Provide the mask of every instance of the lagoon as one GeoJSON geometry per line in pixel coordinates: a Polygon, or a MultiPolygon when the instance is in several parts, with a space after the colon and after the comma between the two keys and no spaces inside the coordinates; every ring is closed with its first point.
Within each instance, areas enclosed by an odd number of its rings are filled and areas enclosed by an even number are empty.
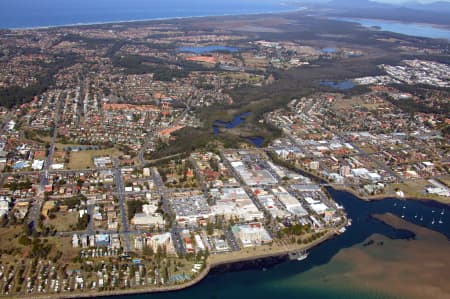
{"type": "Polygon", "coordinates": [[[263,146],[264,142],[264,138],[260,136],[253,136],[255,137],[250,137],[246,138],[246,140],[253,144],[255,146],[259,148],[263,146]]]}
{"type": "Polygon", "coordinates": [[[338,82],[336,81],[332,81],[322,80],[324,81],[320,81],[320,85],[323,86],[329,87],[334,89],[343,90],[347,90],[351,89],[356,85],[350,80],[342,81],[338,82]]]}
{"type": "Polygon", "coordinates": [[[450,29],[442,28],[437,27],[431,24],[405,23],[394,21],[374,19],[345,18],[333,18],[336,20],[351,22],[355,22],[360,24],[365,27],[378,27],[385,31],[389,31],[401,34],[419,37],[435,38],[444,39],[450,39],[450,29]]]}
{"type": "MultiPolygon", "coordinates": [[[[231,121],[227,122],[219,120],[216,120],[213,124],[213,134],[217,136],[220,132],[220,128],[231,129],[232,129],[242,124],[245,120],[251,113],[252,112],[245,112],[234,117],[231,121]]],[[[244,139],[252,144],[257,147],[262,147],[264,143],[264,138],[260,136],[255,136],[251,137],[242,138],[244,139]]]]}
{"type": "Polygon", "coordinates": [[[216,120],[213,125],[213,131],[214,135],[217,135],[219,132],[219,127],[223,127],[227,129],[231,129],[236,127],[243,123],[244,122],[246,117],[247,117],[252,113],[250,112],[246,112],[236,116],[229,122],[222,121],[220,120],[216,120]]]}

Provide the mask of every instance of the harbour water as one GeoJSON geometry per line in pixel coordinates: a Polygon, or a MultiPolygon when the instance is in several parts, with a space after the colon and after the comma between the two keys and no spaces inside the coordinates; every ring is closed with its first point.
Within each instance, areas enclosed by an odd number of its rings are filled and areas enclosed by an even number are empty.
{"type": "MultiPolygon", "coordinates": [[[[365,202],[358,199],[350,193],[329,189],[330,194],[340,204],[344,206],[353,223],[346,232],[310,250],[308,258],[300,262],[286,259],[282,262],[270,263],[249,263],[236,269],[232,267],[223,272],[219,269],[214,271],[198,284],[188,289],[172,293],[139,295],[118,297],[119,298],[169,298],[173,299],[196,298],[229,298],[240,299],[257,298],[261,299],[286,298],[376,298],[380,299],[397,298],[399,296],[389,293],[389,288],[376,290],[361,286],[343,285],[338,282],[333,284],[326,284],[319,276],[315,277],[313,270],[328,264],[333,257],[342,249],[349,248],[364,241],[375,233],[387,236],[393,239],[406,239],[414,237],[414,233],[404,230],[398,230],[372,217],[373,214],[391,213],[399,217],[404,216],[407,221],[429,228],[450,237],[450,208],[437,203],[413,200],[388,199],[370,202],[365,202]],[[442,225],[437,222],[432,225],[432,218],[442,219],[442,225]]],[[[326,271],[339,274],[349,266],[334,263],[330,266],[326,267],[326,271]]],[[[384,254],[389,255],[389,251],[384,254]]]]}

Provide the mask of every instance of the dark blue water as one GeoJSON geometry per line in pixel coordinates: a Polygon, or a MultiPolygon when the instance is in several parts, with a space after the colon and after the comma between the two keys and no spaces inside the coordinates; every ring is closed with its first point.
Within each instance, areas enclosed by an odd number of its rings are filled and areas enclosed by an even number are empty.
{"type": "Polygon", "coordinates": [[[245,139],[254,145],[254,146],[258,147],[262,147],[264,143],[264,138],[260,136],[257,136],[253,137],[249,137],[245,139]]]}
{"type": "Polygon", "coordinates": [[[436,38],[445,39],[450,39],[450,31],[449,29],[434,27],[430,24],[404,23],[386,20],[370,19],[346,18],[334,18],[337,20],[352,22],[356,22],[360,24],[365,27],[379,27],[385,31],[389,31],[401,34],[420,37],[436,38]]]}
{"type": "Polygon", "coordinates": [[[404,215],[406,220],[442,233],[450,238],[450,207],[436,203],[411,200],[405,201],[394,199],[370,202],[364,202],[346,192],[329,189],[330,194],[340,204],[344,206],[353,223],[345,233],[325,242],[311,250],[308,258],[301,262],[286,262],[263,271],[261,267],[257,269],[250,267],[245,271],[211,274],[196,286],[178,292],[161,294],[126,296],[126,298],[169,298],[173,299],[198,298],[226,298],[241,299],[256,298],[260,299],[287,298],[316,298],[320,299],[331,298],[392,298],[384,294],[384,290],[358,291],[350,288],[346,291],[342,289],[324,288],[318,288],[302,285],[300,281],[295,281],[295,277],[301,273],[305,273],[314,267],[326,264],[342,249],[351,247],[362,242],[375,233],[379,233],[394,239],[405,238],[410,238],[415,235],[408,231],[395,229],[371,217],[372,214],[392,213],[398,216],[404,215]],[[443,224],[431,224],[433,218],[437,220],[442,218],[443,224]],[[444,208],[444,215],[440,214],[444,208]],[[423,215],[423,222],[419,219],[423,215]]]}
{"type": "Polygon", "coordinates": [[[326,54],[331,53],[336,53],[337,51],[337,49],[336,48],[332,48],[328,47],[329,48],[323,48],[321,51],[324,53],[328,53],[326,54]]]}
{"type": "Polygon", "coordinates": [[[219,133],[219,127],[224,127],[222,128],[230,129],[234,128],[238,126],[244,122],[246,117],[247,117],[252,113],[250,112],[246,112],[244,113],[243,113],[234,117],[231,122],[225,122],[220,120],[216,120],[213,124],[213,131],[214,135],[220,134],[219,133]]]}
{"type": "Polygon", "coordinates": [[[353,82],[349,80],[345,81],[338,82],[334,81],[320,81],[320,85],[333,88],[334,89],[343,90],[347,90],[351,89],[355,86],[353,82]]]}
{"type": "Polygon", "coordinates": [[[54,26],[74,24],[85,24],[153,19],[197,16],[211,16],[231,14],[244,14],[285,11],[293,8],[271,0],[248,0],[244,1],[236,0],[221,1],[217,0],[146,0],[13,0],[0,0],[0,28],[20,28],[54,26]]]}
{"type": "Polygon", "coordinates": [[[233,52],[238,52],[238,49],[233,47],[224,46],[216,45],[210,45],[212,46],[196,47],[182,47],[177,51],[182,52],[190,52],[194,53],[199,54],[214,52],[230,52],[235,53],[233,52]]]}
{"type": "MultiPolygon", "coordinates": [[[[232,129],[242,124],[245,120],[251,113],[252,112],[246,112],[236,116],[229,122],[225,122],[220,120],[216,120],[213,124],[213,134],[217,136],[220,132],[220,128],[232,129]]],[[[264,138],[260,136],[254,136],[252,137],[248,137],[244,138],[244,139],[252,144],[257,147],[262,147],[264,143],[264,138]]]]}

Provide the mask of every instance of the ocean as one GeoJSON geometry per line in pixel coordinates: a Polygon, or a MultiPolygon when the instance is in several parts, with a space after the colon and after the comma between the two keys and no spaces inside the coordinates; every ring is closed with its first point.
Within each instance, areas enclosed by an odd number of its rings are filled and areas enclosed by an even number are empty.
{"type": "Polygon", "coordinates": [[[28,28],[83,24],[90,24],[157,19],[188,17],[213,16],[278,12],[292,10],[293,8],[273,0],[229,0],[225,1],[217,0],[110,0],[0,0],[0,28],[6,29],[19,28],[28,28]]]}

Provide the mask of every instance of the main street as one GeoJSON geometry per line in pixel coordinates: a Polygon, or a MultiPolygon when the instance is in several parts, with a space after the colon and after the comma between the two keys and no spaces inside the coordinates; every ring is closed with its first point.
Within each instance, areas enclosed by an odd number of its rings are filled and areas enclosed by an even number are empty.
{"type": "Polygon", "coordinates": [[[60,123],[62,110],[64,101],[63,102],[64,95],[59,94],[57,98],[56,108],[52,138],[50,144],[46,160],[44,164],[44,168],[40,175],[40,188],[41,196],[35,199],[29,212],[29,222],[33,227],[39,221],[40,213],[44,199],[44,193],[45,187],[48,183],[48,172],[51,165],[55,148],[55,142],[58,134],[58,130],[60,123]]]}
{"type": "Polygon", "coordinates": [[[131,245],[130,241],[129,234],[127,234],[129,231],[127,214],[126,207],[126,201],[124,191],[124,187],[122,179],[121,169],[119,163],[120,162],[115,158],[114,163],[115,166],[114,171],[116,188],[121,217],[121,232],[123,237],[124,247],[125,252],[131,252],[131,245]]]}

